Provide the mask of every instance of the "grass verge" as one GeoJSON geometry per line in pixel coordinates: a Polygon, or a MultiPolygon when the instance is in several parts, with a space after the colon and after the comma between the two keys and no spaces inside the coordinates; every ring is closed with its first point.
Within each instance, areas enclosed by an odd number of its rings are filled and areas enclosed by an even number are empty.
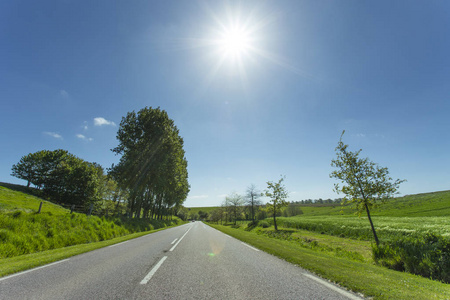
{"type": "Polygon", "coordinates": [[[242,241],[260,249],[313,272],[320,276],[351,290],[376,299],[450,299],[450,285],[428,279],[415,275],[394,271],[369,263],[360,262],[339,257],[335,257],[309,249],[303,248],[294,242],[270,238],[263,235],[259,235],[254,232],[241,230],[219,225],[209,224],[211,226],[221,231],[242,241]]]}
{"type": "Polygon", "coordinates": [[[0,259],[0,277],[34,268],[80,254],[115,244],[139,237],[159,231],[184,224],[185,223],[180,223],[180,224],[167,227],[144,232],[135,233],[105,241],[77,245],[56,249],[18,256],[10,258],[0,259]]]}

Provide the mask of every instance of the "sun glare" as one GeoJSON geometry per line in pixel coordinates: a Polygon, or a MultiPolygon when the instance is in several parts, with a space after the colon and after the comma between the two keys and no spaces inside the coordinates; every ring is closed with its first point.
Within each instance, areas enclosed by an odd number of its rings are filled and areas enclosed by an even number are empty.
{"type": "Polygon", "coordinates": [[[219,40],[219,45],[222,49],[225,55],[230,56],[237,57],[235,56],[240,56],[246,52],[247,52],[250,47],[251,42],[249,34],[244,30],[240,28],[234,28],[223,31],[222,36],[219,40]]]}

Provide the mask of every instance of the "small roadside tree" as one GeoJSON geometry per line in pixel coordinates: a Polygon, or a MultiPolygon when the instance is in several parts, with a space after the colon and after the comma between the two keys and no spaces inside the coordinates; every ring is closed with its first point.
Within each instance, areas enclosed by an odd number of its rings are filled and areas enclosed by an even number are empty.
{"type": "Polygon", "coordinates": [[[347,150],[348,146],[341,141],[345,131],[345,129],[342,134],[336,150],[337,157],[331,161],[331,166],[338,168],[330,174],[330,177],[340,180],[343,185],[335,184],[335,192],[345,194],[342,204],[349,203],[355,205],[359,215],[365,211],[369,220],[377,247],[379,242],[371,217],[370,212],[371,208],[385,202],[396,193],[400,184],[406,180],[397,179],[394,181],[389,175],[389,170],[385,167],[381,167],[367,158],[359,158],[360,151],[352,152],[347,150]]]}
{"type": "Polygon", "coordinates": [[[227,203],[230,210],[230,212],[233,217],[234,221],[234,225],[236,225],[237,219],[239,217],[237,216],[241,214],[241,208],[244,203],[242,196],[234,192],[229,196],[227,196],[225,202],[227,203]]]}
{"type": "Polygon", "coordinates": [[[260,205],[261,205],[261,201],[259,199],[261,195],[261,193],[256,187],[253,183],[247,188],[246,192],[245,197],[247,205],[249,205],[251,214],[252,221],[255,222],[255,206],[260,205]]]}
{"type": "Polygon", "coordinates": [[[288,203],[286,200],[288,196],[288,193],[283,183],[285,177],[282,176],[278,182],[267,182],[267,188],[265,191],[264,195],[270,198],[269,202],[266,206],[268,212],[273,214],[273,217],[275,230],[278,230],[276,221],[276,217],[277,213],[281,212],[282,208],[288,205],[288,203]]]}

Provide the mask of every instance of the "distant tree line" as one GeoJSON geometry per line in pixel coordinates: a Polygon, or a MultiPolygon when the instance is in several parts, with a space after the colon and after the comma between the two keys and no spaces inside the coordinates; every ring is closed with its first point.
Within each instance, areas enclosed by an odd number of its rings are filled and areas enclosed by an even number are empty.
{"type": "Polygon", "coordinates": [[[277,182],[267,182],[267,189],[262,193],[253,183],[248,187],[244,195],[234,192],[227,196],[220,207],[214,209],[208,212],[200,211],[190,213],[189,209],[183,208],[178,212],[178,216],[184,219],[203,220],[219,223],[232,223],[236,225],[237,221],[244,220],[255,222],[270,217],[274,217],[274,224],[276,224],[276,217],[281,216],[292,216],[302,214],[301,209],[295,204],[291,204],[286,201],[288,193],[283,183],[284,176],[277,182]],[[260,198],[263,196],[269,197],[269,203],[263,204],[260,198]]]}

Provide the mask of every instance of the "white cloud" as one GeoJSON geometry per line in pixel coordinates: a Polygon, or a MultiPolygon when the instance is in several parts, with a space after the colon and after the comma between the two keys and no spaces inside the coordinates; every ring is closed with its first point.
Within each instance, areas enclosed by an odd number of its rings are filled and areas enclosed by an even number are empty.
{"type": "Polygon", "coordinates": [[[188,196],[188,199],[203,199],[208,198],[208,195],[198,195],[194,196],[188,196]]]}
{"type": "Polygon", "coordinates": [[[107,120],[102,117],[98,117],[94,118],[94,125],[97,126],[101,126],[105,125],[116,126],[116,124],[114,122],[110,121],[107,120]]]}
{"type": "Polygon", "coordinates": [[[68,99],[69,97],[69,96],[68,92],[64,90],[60,90],[60,96],[64,99],[68,99]]]}
{"type": "Polygon", "coordinates": [[[92,138],[88,138],[82,134],[77,134],[76,137],[83,140],[87,141],[91,141],[94,139],[92,138]]]}
{"type": "Polygon", "coordinates": [[[61,139],[61,140],[63,139],[61,135],[57,133],[51,132],[43,132],[43,134],[48,135],[52,137],[57,139],[61,139]]]}
{"type": "Polygon", "coordinates": [[[88,130],[88,123],[89,122],[85,121],[83,123],[83,128],[84,130],[88,130]]]}
{"type": "Polygon", "coordinates": [[[356,137],[361,137],[362,138],[366,137],[366,134],[360,133],[356,134],[356,137]]]}

